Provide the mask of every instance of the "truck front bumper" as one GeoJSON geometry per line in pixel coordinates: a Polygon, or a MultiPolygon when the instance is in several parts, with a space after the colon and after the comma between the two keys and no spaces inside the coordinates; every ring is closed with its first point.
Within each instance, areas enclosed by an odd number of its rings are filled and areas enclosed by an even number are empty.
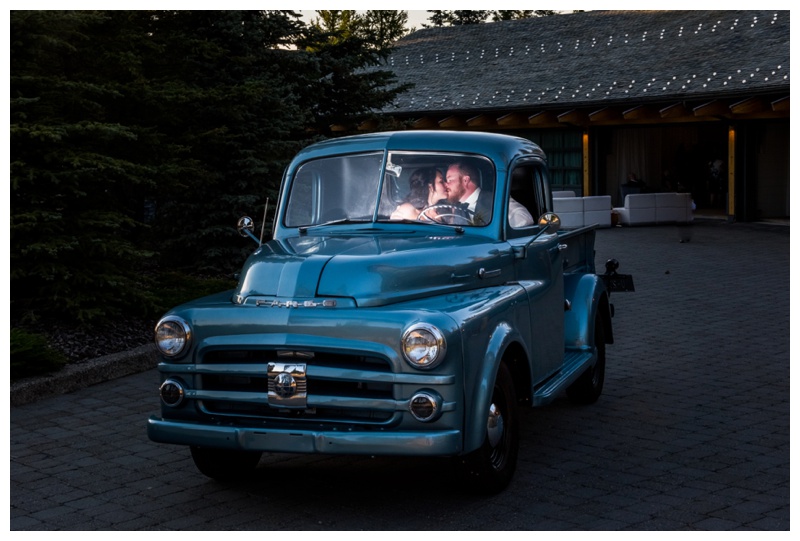
{"type": "Polygon", "coordinates": [[[411,432],[407,431],[303,430],[261,429],[257,428],[210,425],[180,421],[172,421],[153,416],[148,421],[148,437],[155,442],[241,450],[270,452],[413,456],[448,456],[460,454],[462,447],[462,433],[458,430],[428,431],[411,432]]]}

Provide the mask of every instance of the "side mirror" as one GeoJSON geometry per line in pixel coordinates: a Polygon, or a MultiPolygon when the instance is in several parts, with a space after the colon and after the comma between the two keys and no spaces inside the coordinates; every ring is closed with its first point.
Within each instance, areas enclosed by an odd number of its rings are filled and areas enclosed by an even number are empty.
{"type": "Polygon", "coordinates": [[[541,215],[538,221],[538,224],[542,229],[539,234],[552,234],[556,232],[560,229],[561,225],[561,221],[559,216],[552,212],[548,212],[541,215]]]}
{"type": "Polygon", "coordinates": [[[539,237],[545,234],[554,234],[561,228],[561,221],[559,216],[552,212],[546,212],[539,217],[537,224],[541,229],[522,247],[515,248],[515,258],[520,259],[527,257],[527,250],[539,237]]]}
{"type": "Polygon", "coordinates": [[[251,237],[260,247],[261,243],[260,240],[253,234],[254,228],[254,223],[252,219],[248,216],[243,216],[238,220],[237,225],[237,230],[242,237],[251,237]]]}

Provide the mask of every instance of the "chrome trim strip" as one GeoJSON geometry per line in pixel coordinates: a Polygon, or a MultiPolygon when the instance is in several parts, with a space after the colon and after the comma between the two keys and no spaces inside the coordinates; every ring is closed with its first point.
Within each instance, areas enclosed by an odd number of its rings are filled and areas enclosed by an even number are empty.
{"type": "MultiPolygon", "coordinates": [[[[307,395],[307,408],[322,407],[329,407],[347,409],[369,409],[383,411],[408,412],[411,399],[401,400],[332,396],[322,395],[307,395]]],[[[282,408],[269,403],[267,393],[259,392],[247,392],[200,390],[190,390],[186,389],[185,399],[204,400],[215,400],[238,403],[253,403],[267,405],[276,409],[282,408]]],[[[441,412],[456,411],[456,402],[444,402],[442,406],[441,412]]]]}
{"type": "MultiPolygon", "coordinates": [[[[409,374],[398,374],[387,372],[381,372],[310,365],[306,368],[308,378],[332,380],[373,382],[403,384],[432,385],[451,385],[456,383],[455,375],[409,374]]],[[[187,364],[159,363],[158,370],[163,373],[178,374],[218,374],[236,376],[266,377],[268,370],[268,363],[231,364],[187,364]]]]}

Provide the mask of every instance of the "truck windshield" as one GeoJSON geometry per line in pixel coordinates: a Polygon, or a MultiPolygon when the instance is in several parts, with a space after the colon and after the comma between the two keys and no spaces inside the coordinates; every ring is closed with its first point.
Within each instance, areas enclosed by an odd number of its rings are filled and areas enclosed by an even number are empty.
{"type": "Polygon", "coordinates": [[[491,161],[485,158],[448,153],[388,152],[385,161],[383,151],[358,154],[320,158],[305,163],[298,168],[290,185],[290,190],[284,222],[287,227],[307,227],[317,225],[376,221],[385,222],[398,222],[406,220],[473,226],[487,225],[491,220],[494,168],[491,161]]]}

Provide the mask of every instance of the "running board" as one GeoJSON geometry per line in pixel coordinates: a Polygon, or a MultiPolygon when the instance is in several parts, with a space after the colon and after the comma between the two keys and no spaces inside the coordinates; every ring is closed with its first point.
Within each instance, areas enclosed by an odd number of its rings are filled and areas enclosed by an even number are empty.
{"type": "Polygon", "coordinates": [[[592,365],[593,359],[593,353],[584,351],[570,351],[565,353],[564,364],[561,370],[550,379],[544,382],[541,387],[535,390],[533,397],[532,406],[542,406],[552,401],[563,390],[577,379],[592,365]]]}

